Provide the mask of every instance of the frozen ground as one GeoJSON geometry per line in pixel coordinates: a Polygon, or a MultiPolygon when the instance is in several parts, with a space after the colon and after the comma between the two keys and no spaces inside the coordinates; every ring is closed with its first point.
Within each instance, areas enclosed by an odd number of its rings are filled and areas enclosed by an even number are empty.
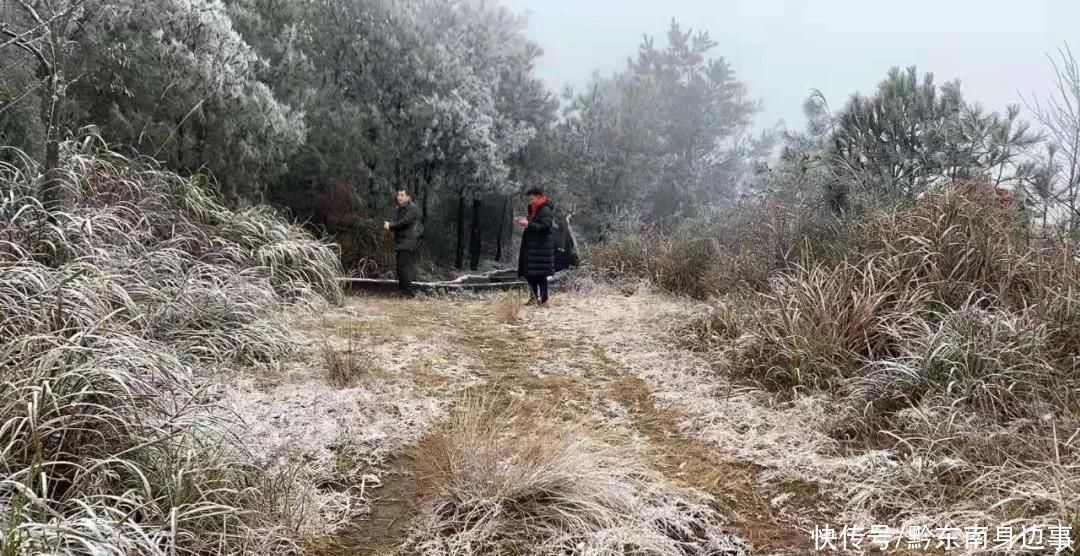
{"type": "Polygon", "coordinates": [[[312,348],[311,358],[229,384],[226,405],[248,423],[241,435],[264,464],[291,467],[310,485],[311,510],[305,522],[310,552],[318,554],[394,554],[426,519],[417,447],[446,427],[455,409],[478,399],[489,405],[512,406],[525,423],[571,423],[577,430],[592,431],[634,470],[645,491],[665,493],[659,498],[681,500],[676,506],[708,509],[710,523],[750,546],[753,554],[808,554],[814,549],[811,533],[815,524],[861,518],[843,499],[850,496],[844,478],[881,472],[892,464],[888,453],[844,459],[824,432],[833,418],[827,405],[810,397],[794,404],[779,404],[759,393],[732,387],[695,355],[676,346],[669,330],[696,307],[643,291],[631,296],[601,290],[557,295],[548,310],[523,309],[518,323],[506,323],[505,298],[460,300],[434,299],[411,301],[352,297],[344,308],[298,321],[297,328],[312,348]],[[327,379],[326,358],[330,352],[358,357],[363,367],[354,385],[336,387],[327,379]]]}

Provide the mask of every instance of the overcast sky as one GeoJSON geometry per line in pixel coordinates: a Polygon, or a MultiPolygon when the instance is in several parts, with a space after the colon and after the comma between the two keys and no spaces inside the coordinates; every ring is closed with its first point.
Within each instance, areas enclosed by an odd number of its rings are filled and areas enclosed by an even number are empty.
{"type": "Polygon", "coordinates": [[[1019,100],[1019,94],[1048,94],[1052,72],[1045,55],[1068,40],[1080,58],[1080,0],[811,0],[500,0],[513,11],[529,15],[527,34],[545,50],[538,64],[539,73],[555,90],[587,83],[593,69],[608,73],[625,66],[626,58],[634,54],[643,34],[655,35],[661,44],[671,18],[692,29],[707,30],[718,45],[714,52],[728,60],[754,97],[762,100],[766,108],[757,125],[765,128],[782,119],[790,128],[803,128],[801,105],[811,88],[821,89],[835,109],[854,91],[871,91],[891,66],[918,65],[920,72],[933,71],[939,82],[960,78],[966,97],[996,109],[1019,100]]]}

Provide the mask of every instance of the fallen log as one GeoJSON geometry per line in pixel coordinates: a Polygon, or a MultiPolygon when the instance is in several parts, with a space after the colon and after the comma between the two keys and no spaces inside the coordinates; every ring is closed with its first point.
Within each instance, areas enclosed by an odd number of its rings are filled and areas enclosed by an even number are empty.
{"type": "Polygon", "coordinates": [[[516,282],[521,281],[515,269],[508,269],[504,270],[498,270],[478,275],[464,275],[452,280],[444,282],[454,284],[484,284],[496,282],[516,282]]]}
{"type": "MultiPolygon", "coordinates": [[[[432,293],[459,291],[506,291],[526,287],[527,282],[517,278],[516,271],[497,271],[483,275],[470,275],[460,277],[454,280],[433,282],[414,282],[414,286],[421,292],[432,293]]],[[[375,293],[395,293],[398,289],[398,281],[393,279],[353,278],[339,278],[345,291],[375,293]]],[[[549,283],[554,284],[561,280],[564,273],[558,273],[554,276],[549,278],[549,283]]]]}
{"type": "MultiPolygon", "coordinates": [[[[421,292],[439,292],[459,290],[494,291],[500,291],[520,288],[526,285],[526,281],[512,281],[508,282],[493,282],[477,283],[455,282],[414,282],[414,286],[421,292]]],[[[340,279],[344,288],[349,291],[363,291],[373,293],[392,293],[398,290],[398,281],[386,279],[352,278],[340,279]]]]}

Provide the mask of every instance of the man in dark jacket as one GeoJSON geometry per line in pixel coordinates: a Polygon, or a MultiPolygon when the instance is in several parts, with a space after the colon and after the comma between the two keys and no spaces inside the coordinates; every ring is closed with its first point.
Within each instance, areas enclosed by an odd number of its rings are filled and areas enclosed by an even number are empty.
{"type": "Polygon", "coordinates": [[[519,259],[519,275],[528,281],[530,289],[530,305],[546,306],[548,299],[548,278],[554,274],[554,261],[555,243],[553,229],[554,211],[552,206],[539,188],[532,188],[526,194],[529,200],[529,217],[518,219],[518,225],[524,228],[519,259]]]}
{"type": "Polygon", "coordinates": [[[402,188],[397,191],[396,197],[398,205],[396,209],[393,222],[384,222],[384,228],[393,232],[394,236],[397,265],[397,275],[399,283],[400,293],[403,298],[415,298],[415,288],[413,284],[415,258],[423,228],[422,223],[421,211],[412,201],[408,191],[402,188]]]}

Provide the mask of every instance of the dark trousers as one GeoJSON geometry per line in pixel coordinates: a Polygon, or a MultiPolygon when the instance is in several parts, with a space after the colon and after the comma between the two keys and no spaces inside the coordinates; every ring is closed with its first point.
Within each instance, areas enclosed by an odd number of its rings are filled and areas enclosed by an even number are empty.
{"type": "Polygon", "coordinates": [[[527,278],[530,290],[530,298],[533,299],[539,300],[540,303],[546,303],[548,300],[548,282],[547,277],[530,277],[527,278]]]}
{"type": "Polygon", "coordinates": [[[413,251],[407,250],[399,250],[396,252],[397,266],[397,276],[400,292],[403,297],[414,297],[416,292],[413,282],[415,275],[414,271],[415,255],[413,251]]]}

